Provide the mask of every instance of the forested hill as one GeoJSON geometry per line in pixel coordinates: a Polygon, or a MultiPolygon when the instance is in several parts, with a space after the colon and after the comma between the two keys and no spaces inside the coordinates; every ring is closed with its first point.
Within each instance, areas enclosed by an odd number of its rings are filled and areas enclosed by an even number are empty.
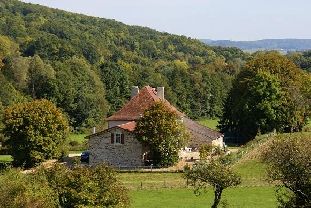
{"type": "Polygon", "coordinates": [[[254,41],[241,41],[219,40],[215,40],[202,39],[202,42],[206,43],[206,44],[214,46],[231,47],[235,47],[239,48],[243,50],[251,51],[264,50],[277,50],[286,52],[291,51],[298,51],[311,50],[311,39],[266,39],[254,41]]]}
{"type": "Polygon", "coordinates": [[[130,95],[130,89],[133,84],[141,87],[145,85],[158,86],[164,86],[166,90],[166,98],[173,104],[192,117],[217,116],[221,113],[223,100],[231,86],[231,79],[239,70],[247,56],[240,50],[233,48],[209,47],[199,41],[185,37],[163,33],[147,28],[135,26],[128,26],[117,21],[71,13],[36,5],[24,3],[16,0],[0,0],[0,110],[15,103],[33,99],[46,98],[54,102],[67,113],[73,127],[88,127],[99,124],[107,115],[112,113],[123,105],[130,95]]]}

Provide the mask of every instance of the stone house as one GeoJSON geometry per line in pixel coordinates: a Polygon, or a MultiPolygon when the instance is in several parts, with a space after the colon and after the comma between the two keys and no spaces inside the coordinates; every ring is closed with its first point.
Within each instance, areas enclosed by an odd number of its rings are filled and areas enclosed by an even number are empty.
{"type": "Polygon", "coordinates": [[[223,134],[203,126],[192,120],[186,117],[183,113],[179,111],[164,98],[164,87],[159,87],[156,89],[149,86],[145,86],[140,90],[136,85],[132,90],[131,99],[118,111],[107,119],[108,123],[108,128],[105,130],[88,136],[89,141],[90,165],[96,165],[102,163],[107,163],[116,166],[128,167],[135,166],[144,166],[148,149],[148,148],[138,141],[134,136],[133,132],[135,128],[137,120],[143,115],[144,111],[152,106],[155,102],[162,101],[167,107],[176,112],[183,122],[186,128],[190,133],[189,145],[182,150],[180,155],[185,155],[185,152],[197,151],[200,145],[213,143],[215,145],[223,145],[223,134]]]}

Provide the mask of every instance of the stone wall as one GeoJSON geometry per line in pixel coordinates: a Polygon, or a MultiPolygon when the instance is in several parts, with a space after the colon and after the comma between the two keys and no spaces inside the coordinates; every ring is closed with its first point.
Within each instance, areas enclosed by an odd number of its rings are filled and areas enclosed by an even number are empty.
{"type": "Polygon", "coordinates": [[[103,163],[107,163],[113,166],[119,167],[119,166],[123,167],[142,166],[143,164],[143,146],[138,140],[134,138],[134,135],[128,132],[117,128],[105,131],[101,134],[92,136],[89,140],[90,162],[91,166],[97,165],[103,163]],[[124,144],[111,143],[111,133],[124,133],[124,144]]]}

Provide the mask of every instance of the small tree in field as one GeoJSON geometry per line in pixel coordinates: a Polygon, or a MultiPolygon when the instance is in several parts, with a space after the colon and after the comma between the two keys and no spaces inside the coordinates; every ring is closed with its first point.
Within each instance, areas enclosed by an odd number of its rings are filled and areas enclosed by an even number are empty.
{"type": "Polygon", "coordinates": [[[170,166],[175,164],[178,160],[178,153],[181,148],[185,146],[188,136],[184,126],[181,121],[177,114],[168,108],[163,102],[158,102],[149,109],[145,111],[143,116],[137,121],[137,125],[135,131],[137,138],[141,141],[145,143],[150,147],[151,153],[155,163],[164,166],[170,166]]]}
{"type": "Polygon", "coordinates": [[[194,165],[192,169],[185,169],[185,175],[186,179],[190,181],[190,185],[194,186],[195,190],[195,194],[200,194],[202,189],[206,189],[210,185],[214,188],[214,202],[211,208],[217,208],[220,201],[223,190],[229,187],[238,185],[242,182],[240,176],[233,172],[230,167],[220,162],[220,160],[213,160],[198,163],[194,165]]]}
{"type": "Polygon", "coordinates": [[[264,161],[268,164],[268,176],[273,180],[281,183],[278,187],[278,200],[280,204],[280,207],[290,208],[291,207],[299,207],[304,208],[311,207],[311,137],[307,134],[305,135],[301,134],[297,135],[279,137],[273,140],[267,149],[263,152],[262,157],[264,161]]]}
{"type": "Polygon", "coordinates": [[[37,165],[45,160],[53,158],[58,158],[61,156],[63,145],[64,145],[68,130],[68,122],[61,112],[54,104],[47,100],[37,100],[31,102],[13,105],[5,110],[4,117],[4,135],[9,138],[6,142],[10,153],[14,158],[13,165],[17,166],[32,167],[37,165]]]}

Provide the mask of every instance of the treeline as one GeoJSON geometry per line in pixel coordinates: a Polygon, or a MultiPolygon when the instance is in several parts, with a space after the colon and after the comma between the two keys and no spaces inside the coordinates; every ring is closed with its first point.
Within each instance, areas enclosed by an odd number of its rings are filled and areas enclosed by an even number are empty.
{"type": "Polygon", "coordinates": [[[36,5],[23,3],[16,0],[0,0],[0,58],[1,62],[0,83],[0,106],[6,107],[14,103],[32,99],[45,98],[52,101],[68,115],[72,127],[88,127],[100,124],[106,116],[111,114],[121,107],[129,97],[131,85],[165,86],[166,90],[166,98],[174,105],[191,117],[216,117],[221,115],[223,101],[231,87],[231,81],[239,71],[247,57],[241,50],[234,48],[209,47],[198,41],[186,37],[161,33],[148,28],[133,26],[128,26],[117,21],[80,15],[36,5]]]}

